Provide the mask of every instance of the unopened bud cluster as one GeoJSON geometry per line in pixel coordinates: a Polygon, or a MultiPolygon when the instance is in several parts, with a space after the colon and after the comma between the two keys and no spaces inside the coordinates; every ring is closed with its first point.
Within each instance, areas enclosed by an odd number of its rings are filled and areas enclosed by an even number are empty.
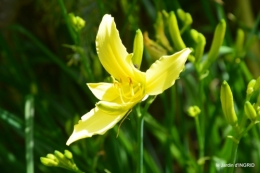
{"type": "Polygon", "coordinates": [[[199,107],[197,106],[191,106],[187,109],[189,110],[187,111],[189,116],[194,117],[195,117],[199,115],[201,111],[199,107]]]}
{"type": "Polygon", "coordinates": [[[77,16],[76,17],[73,13],[69,13],[68,16],[68,20],[69,18],[70,23],[74,29],[74,30],[78,32],[85,26],[85,22],[81,17],[77,16]]]}
{"type": "Polygon", "coordinates": [[[252,121],[256,121],[260,116],[260,96],[259,92],[260,88],[260,78],[259,76],[257,80],[253,79],[248,83],[247,90],[247,101],[245,102],[244,109],[246,116],[252,121]],[[258,94],[256,102],[252,101],[250,101],[252,96],[253,96],[258,94]]]}
{"type": "Polygon", "coordinates": [[[40,159],[43,165],[44,164],[46,166],[56,167],[60,167],[66,169],[79,173],[83,173],[84,172],[80,171],[74,162],[72,153],[70,151],[66,150],[62,153],[56,150],[55,152],[54,150],[54,154],[47,154],[47,156],[45,157],[41,157],[40,159]]]}
{"type": "Polygon", "coordinates": [[[162,12],[158,12],[156,21],[154,25],[156,41],[151,40],[148,36],[148,32],[144,34],[144,41],[145,47],[149,54],[153,59],[157,59],[163,55],[167,54],[171,54],[186,48],[185,39],[186,38],[193,41],[192,47],[193,53],[189,55],[188,59],[195,65],[196,69],[200,75],[200,79],[204,78],[207,71],[210,66],[216,59],[219,53],[219,50],[223,42],[226,29],[226,23],[224,19],[220,20],[220,21],[216,27],[213,40],[209,52],[206,57],[202,61],[202,57],[204,53],[204,49],[206,44],[206,40],[203,34],[200,33],[196,30],[191,27],[193,21],[192,17],[189,13],[185,12],[181,9],[177,9],[179,10],[169,12],[169,13],[163,10],[162,12]],[[168,34],[171,38],[166,38],[168,34]],[[170,41],[172,44],[171,46],[170,41]]]}
{"type": "MultiPolygon", "coordinates": [[[[249,119],[253,122],[257,122],[260,116],[260,96],[259,92],[260,88],[260,76],[257,80],[253,79],[248,83],[246,93],[246,100],[244,106],[244,112],[248,119],[249,119]],[[256,103],[255,101],[251,101],[251,97],[255,95],[257,98],[256,103]]],[[[221,100],[222,108],[225,118],[228,123],[234,127],[237,127],[238,123],[237,125],[238,120],[236,115],[234,106],[233,95],[231,90],[227,82],[225,80],[222,84],[221,89],[221,94],[220,98],[221,100]]]]}

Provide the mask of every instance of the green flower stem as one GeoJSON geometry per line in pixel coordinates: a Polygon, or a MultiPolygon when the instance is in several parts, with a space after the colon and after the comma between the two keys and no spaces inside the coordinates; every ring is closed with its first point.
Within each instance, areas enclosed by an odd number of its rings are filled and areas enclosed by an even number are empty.
{"type": "MultiPolygon", "coordinates": [[[[204,101],[204,96],[205,98],[204,92],[205,94],[203,87],[204,89],[204,80],[202,80],[200,81],[199,92],[200,97],[201,95],[200,103],[200,107],[201,111],[200,116],[200,121],[202,125],[205,125],[205,119],[204,115],[205,117],[204,101]]],[[[203,157],[204,155],[204,140],[205,136],[204,138],[205,132],[204,134],[205,128],[205,127],[200,125],[199,128],[200,126],[201,133],[199,137],[200,139],[201,137],[201,145],[203,145],[199,148],[201,149],[200,153],[200,157],[203,157]]]]}
{"type": "MultiPolygon", "coordinates": [[[[237,135],[237,138],[236,136],[234,141],[233,139],[233,143],[231,156],[230,161],[229,163],[233,163],[231,164],[235,165],[236,161],[237,153],[238,146],[241,139],[255,124],[259,123],[259,121],[252,121],[248,127],[241,133],[237,135]]],[[[227,173],[233,173],[234,171],[234,167],[235,166],[231,167],[232,168],[228,169],[227,173]]]]}
{"type": "MultiPolygon", "coordinates": [[[[240,134],[238,139],[240,140],[254,125],[260,122],[258,121],[252,121],[248,127],[240,134]]],[[[244,114],[244,116],[245,116],[245,115],[244,114]]]]}
{"type": "Polygon", "coordinates": [[[152,97],[151,95],[150,98],[148,98],[145,105],[143,109],[141,109],[141,107],[140,103],[136,106],[137,118],[138,138],[137,143],[138,141],[138,157],[137,172],[139,173],[143,173],[143,155],[144,157],[143,150],[143,143],[144,125],[144,116],[152,102],[155,100],[156,96],[152,97]]]}
{"type": "MultiPolygon", "coordinates": [[[[199,93],[200,97],[199,104],[198,104],[201,110],[201,111],[200,115],[195,117],[195,121],[197,134],[198,138],[199,152],[199,159],[202,159],[204,156],[204,146],[205,132],[204,134],[205,126],[204,128],[205,122],[205,118],[204,100],[204,80],[200,80],[199,89],[199,93]]],[[[203,172],[203,165],[201,165],[200,168],[200,172],[203,172]]]]}
{"type": "Polygon", "coordinates": [[[139,173],[143,173],[143,132],[144,122],[144,118],[143,114],[144,115],[141,111],[141,107],[139,103],[136,108],[138,119],[137,117],[138,121],[138,157],[137,172],[139,173]]]}
{"type": "MultiPolygon", "coordinates": [[[[177,101],[176,100],[177,88],[176,86],[178,85],[175,85],[170,88],[170,96],[171,94],[170,100],[171,98],[170,103],[169,111],[166,111],[166,123],[168,131],[170,135],[167,138],[167,142],[166,144],[167,148],[171,148],[171,146],[173,142],[173,135],[171,135],[171,130],[174,125],[174,119],[176,114],[178,114],[176,108],[177,101]]],[[[166,173],[170,173],[173,172],[172,166],[173,158],[172,154],[167,149],[165,153],[166,157],[166,164],[165,171],[166,173]]],[[[181,104],[181,102],[179,99],[178,104],[181,104]]],[[[181,114],[180,117],[181,118],[182,118],[181,114]]],[[[167,101],[166,99],[165,101],[167,101]]]]}
{"type": "Polygon", "coordinates": [[[196,132],[198,137],[199,149],[199,158],[202,158],[204,154],[204,149],[203,140],[202,136],[201,129],[199,121],[199,117],[197,115],[195,118],[196,132]]]}
{"type": "Polygon", "coordinates": [[[58,2],[62,12],[62,14],[65,20],[69,33],[72,39],[75,44],[78,44],[78,40],[76,35],[74,31],[73,30],[73,29],[70,24],[69,21],[67,13],[67,11],[63,2],[63,0],[58,0],[58,2]]]}
{"type": "MultiPolygon", "coordinates": [[[[233,142],[232,150],[230,163],[234,163],[232,164],[235,165],[237,153],[238,146],[239,142],[233,142]]],[[[231,169],[227,169],[228,171],[228,173],[233,173],[234,171],[234,166],[233,166],[231,167],[229,168],[231,169]]]]}

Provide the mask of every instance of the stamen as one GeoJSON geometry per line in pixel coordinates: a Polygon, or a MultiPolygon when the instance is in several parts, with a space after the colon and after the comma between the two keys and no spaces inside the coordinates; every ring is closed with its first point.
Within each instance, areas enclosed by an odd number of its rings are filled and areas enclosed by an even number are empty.
{"type": "Polygon", "coordinates": [[[131,86],[131,93],[133,97],[135,93],[134,94],[134,89],[132,85],[131,86]]]}
{"type": "Polygon", "coordinates": [[[125,103],[122,97],[122,92],[121,88],[118,88],[119,92],[120,98],[123,104],[124,103],[125,105],[125,103]]]}
{"type": "Polygon", "coordinates": [[[129,87],[132,83],[132,81],[130,77],[128,77],[129,81],[129,87]]]}

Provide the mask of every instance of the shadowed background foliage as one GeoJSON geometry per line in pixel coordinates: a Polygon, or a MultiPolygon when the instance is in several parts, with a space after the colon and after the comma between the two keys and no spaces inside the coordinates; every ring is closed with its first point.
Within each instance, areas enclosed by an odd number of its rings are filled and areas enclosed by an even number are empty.
{"type": "MultiPolygon", "coordinates": [[[[181,79],[177,81],[176,85],[158,97],[150,107],[145,119],[144,156],[145,172],[197,172],[198,145],[193,118],[187,116],[187,108],[193,104],[198,97],[204,97],[208,103],[204,103],[206,120],[205,127],[205,157],[205,172],[219,172],[214,166],[216,160],[227,160],[230,154],[230,145],[226,138],[230,128],[223,117],[219,96],[220,83],[224,79],[228,81],[232,89],[238,112],[242,113],[245,96],[246,86],[250,79],[260,76],[260,30],[259,26],[260,16],[259,9],[260,3],[256,0],[247,1],[241,0],[224,2],[220,0],[212,1],[205,0],[195,1],[188,0],[178,1],[166,0],[162,1],[150,0],[131,1],[127,0],[93,0],[59,1],[28,0],[24,1],[14,0],[0,0],[0,136],[0,162],[1,172],[28,172],[29,163],[26,159],[26,153],[32,156],[30,160],[34,168],[34,172],[70,172],[59,168],[52,168],[42,165],[39,158],[56,150],[63,151],[67,149],[73,153],[75,161],[80,169],[86,172],[136,172],[136,161],[135,154],[137,146],[135,110],[131,113],[121,126],[118,138],[116,138],[118,125],[104,135],[78,141],[68,147],[65,144],[73,129],[73,125],[87,112],[93,107],[97,100],[87,88],[86,83],[104,81],[109,76],[99,62],[95,48],[95,38],[99,24],[104,14],[109,13],[114,17],[123,42],[129,52],[132,52],[135,32],[138,28],[149,33],[150,38],[155,39],[154,32],[154,24],[158,10],[175,11],[180,8],[192,15],[193,21],[192,27],[202,33],[206,38],[207,42],[205,52],[209,50],[215,28],[221,18],[226,18],[227,28],[224,45],[232,47],[235,41],[237,29],[241,28],[246,34],[246,38],[250,38],[254,34],[256,38],[254,43],[243,56],[248,68],[247,72],[241,70],[239,64],[233,64],[221,56],[213,66],[209,76],[204,82],[204,96],[198,95],[196,87],[198,82],[193,75],[189,75],[189,68],[182,74],[181,79]],[[70,32],[67,26],[63,9],[63,4],[68,13],[72,13],[84,19],[86,23],[76,39],[70,32]],[[34,110],[34,116],[26,119],[25,102],[31,103],[34,110]],[[33,143],[33,153],[28,152],[28,147],[29,142],[33,143]],[[25,131],[26,127],[30,128],[32,134],[25,131]]],[[[238,162],[252,162],[256,164],[255,168],[238,169],[243,172],[259,172],[260,144],[259,127],[255,127],[241,142],[238,153],[238,162]]],[[[145,71],[153,61],[145,50],[141,71],[145,71]]]]}

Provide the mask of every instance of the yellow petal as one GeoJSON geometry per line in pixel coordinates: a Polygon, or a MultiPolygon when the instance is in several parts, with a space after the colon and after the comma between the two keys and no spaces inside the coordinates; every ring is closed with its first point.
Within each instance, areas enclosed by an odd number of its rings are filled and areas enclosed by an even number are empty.
{"type": "Polygon", "coordinates": [[[125,61],[127,60],[125,60],[128,55],[126,49],[122,43],[117,29],[114,20],[114,18],[109,15],[105,14],[103,18],[99,27],[99,28],[96,39],[96,47],[99,58],[103,66],[109,74],[110,74],[117,79],[123,81],[127,81],[127,77],[129,77],[133,75],[133,70],[130,65],[130,64],[125,61]]]}
{"type": "Polygon", "coordinates": [[[91,111],[84,115],[82,117],[78,124],[77,123],[74,127],[74,130],[72,134],[68,140],[66,144],[67,145],[69,145],[75,141],[80,139],[90,137],[93,135],[99,134],[100,135],[104,134],[107,130],[108,130],[115,126],[114,125],[122,119],[127,112],[129,110],[120,113],[116,115],[107,114],[96,107],[91,110],[91,111]]]}
{"type": "Polygon", "coordinates": [[[113,84],[109,83],[88,83],[87,85],[92,92],[96,97],[97,98],[100,100],[108,101],[112,101],[119,97],[119,96],[116,89],[115,89],[113,84]]]}
{"type": "Polygon", "coordinates": [[[157,95],[161,93],[165,90],[172,86],[177,78],[178,78],[181,71],[182,71],[189,54],[192,51],[188,48],[185,48],[185,49],[170,56],[164,56],[151,65],[151,67],[147,70],[146,75],[146,94],[151,95],[157,95]]]}

